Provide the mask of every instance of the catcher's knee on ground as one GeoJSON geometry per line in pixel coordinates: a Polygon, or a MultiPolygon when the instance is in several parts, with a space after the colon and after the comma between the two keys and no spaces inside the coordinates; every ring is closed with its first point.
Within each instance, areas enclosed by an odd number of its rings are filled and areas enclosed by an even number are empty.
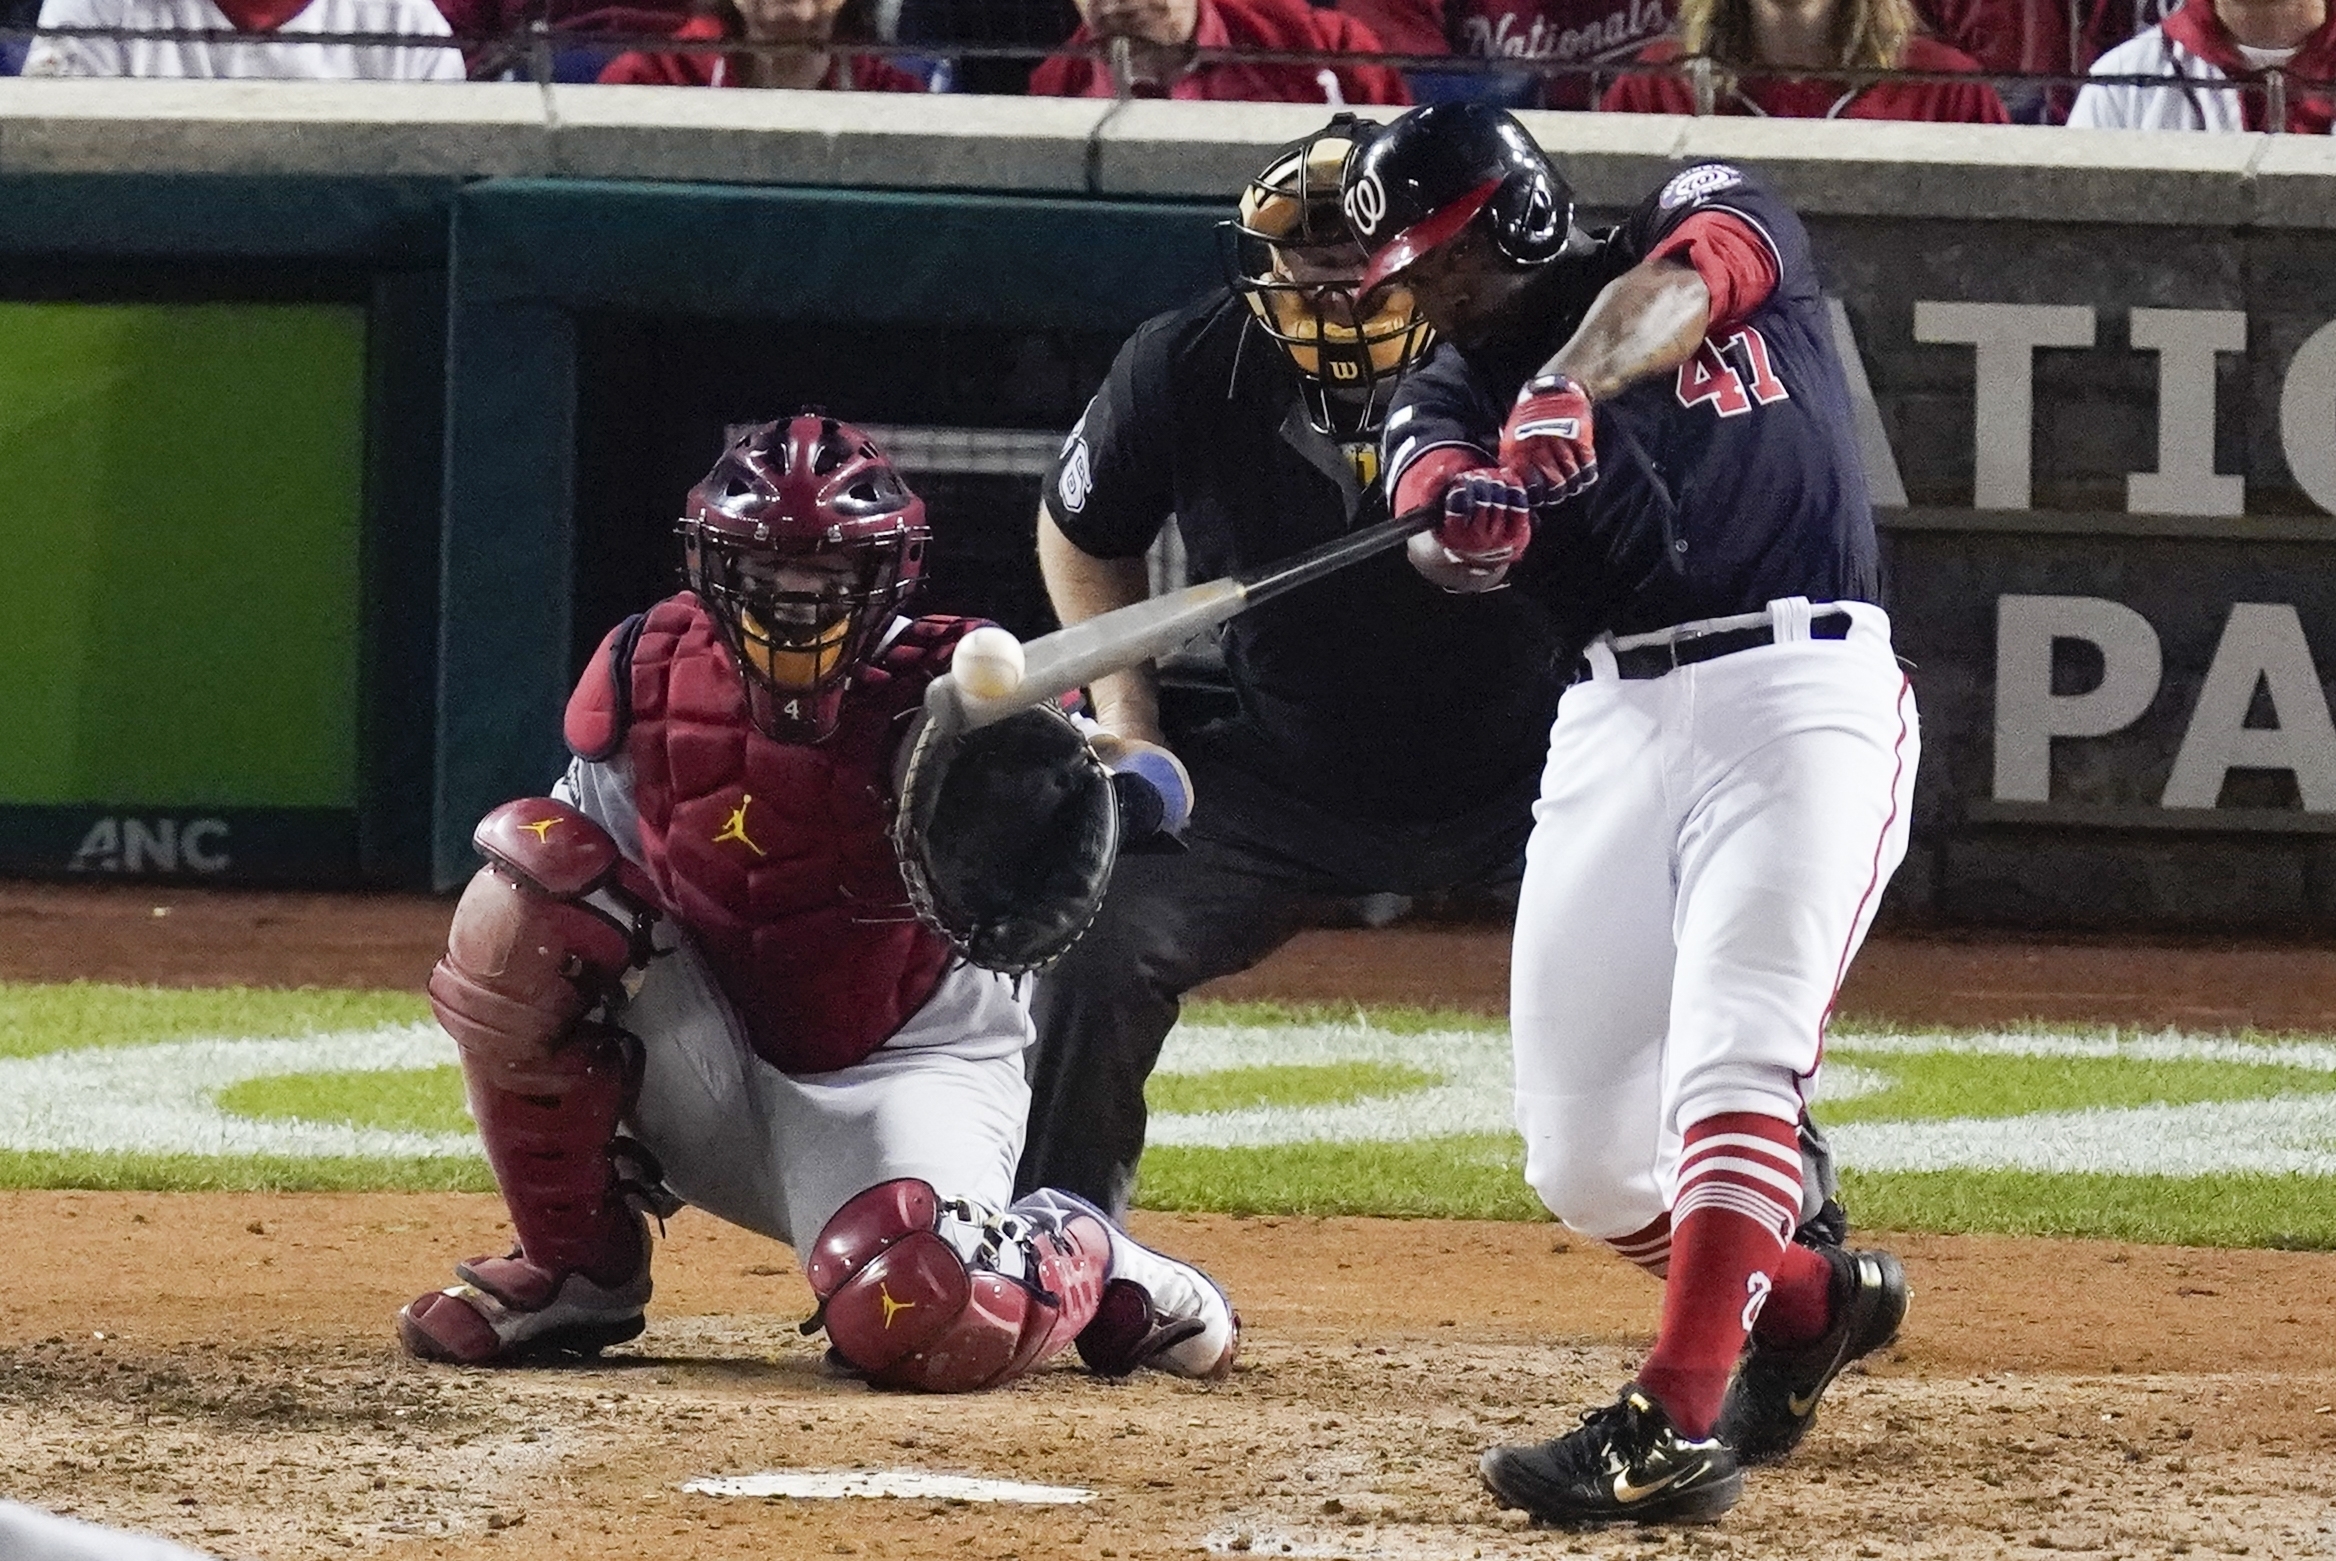
{"type": "Polygon", "coordinates": [[[823,1325],[838,1357],[880,1385],[937,1392],[970,1391],[1007,1384],[1077,1340],[1091,1367],[1110,1375],[1151,1363],[1177,1369],[1200,1348],[1214,1348],[1204,1376],[1229,1368],[1238,1325],[1220,1294],[1196,1271],[1135,1244],[1090,1205],[1064,1194],[1035,1194],[1002,1215],[939,1195],[928,1182],[906,1178],[871,1187],[845,1204],[827,1223],[805,1259],[805,1271],[821,1309],[807,1329],[823,1325]],[[1222,1316],[1164,1316],[1160,1299],[1199,1314],[1203,1289],[1222,1316]]]}

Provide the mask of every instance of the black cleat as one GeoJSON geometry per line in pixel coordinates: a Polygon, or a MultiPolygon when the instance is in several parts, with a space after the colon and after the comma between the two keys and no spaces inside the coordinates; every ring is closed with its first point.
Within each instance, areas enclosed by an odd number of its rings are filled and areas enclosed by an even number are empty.
{"type": "Polygon", "coordinates": [[[1577,1526],[1618,1522],[1709,1523],[1735,1505],[1743,1485],[1735,1452],[1715,1436],[1699,1441],[1682,1437],[1653,1398],[1633,1383],[1614,1405],[1591,1411],[1573,1433],[1538,1445],[1493,1447],[1480,1457],[1480,1475],[1500,1506],[1525,1510],[1539,1521],[1577,1526]]]}
{"type": "Polygon", "coordinates": [[[1743,1464],[1762,1464],[1783,1458],[1797,1446],[1813,1422],[1818,1401],[1832,1381],[1852,1362],[1892,1342],[1908,1309],[1910,1291],[1900,1261],[1884,1251],[1850,1251],[1836,1247],[1818,1249],[1834,1270],[1831,1298],[1832,1326],[1814,1342],[1788,1347],[1752,1342],[1725,1399],[1715,1432],[1734,1449],[1743,1464]]]}

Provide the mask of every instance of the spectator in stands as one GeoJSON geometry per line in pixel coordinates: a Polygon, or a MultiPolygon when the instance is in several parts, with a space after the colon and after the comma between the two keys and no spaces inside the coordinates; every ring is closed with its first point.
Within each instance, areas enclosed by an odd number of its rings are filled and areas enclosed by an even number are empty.
{"type": "Polygon", "coordinates": [[[2092,68],[2093,76],[2164,76],[2164,84],[2137,85],[2091,82],[2080,91],[2067,122],[2077,127],[2249,131],[2282,128],[2292,133],[2329,134],[2336,119],[2336,12],[2326,0],[2186,0],[2166,20],[2102,55],[2092,68]],[[2271,124],[2271,72],[2280,72],[2284,125],[2271,124]]]}
{"type": "MultiPolygon", "coordinates": [[[[1183,99],[1314,102],[1337,104],[1407,104],[1412,100],[1399,72],[1377,65],[1197,63],[1195,50],[1236,48],[1333,54],[1384,53],[1379,39],[1366,26],[1334,10],[1316,9],[1303,0],[1079,0],[1083,23],[1069,41],[1073,47],[1102,40],[1127,39],[1134,95],[1183,99]]],[[[1117,93],[1110,61],[1065,53],[1047,58],[1030,77],[1030,93],[1049,96],[1110,97],[1117,93]]]]}
{"type": "Polygon", "coordinates": [[[1597,77],[1589,67],[1624,64],[1673,29],[1678,0],[1338,0],[1338,9],[1366,25],[1392,52],[1417,55],[1450,53],[1480,67],[1466,74],[1417,68],[1410,74],[1414,93],[1423,99],[1493,101],[1512,108],[1587,109],[1613,76],[1597,77]],[[1480,68],[1487,61],[1576,68],[1563,73],[1521,70],[1486,73],[1480,68]]]}
{"type": "MultiPolygon", "coordinates": [[[[1988,74],[2063,74],[2068,73],[2073,23],[2071,8],[2092,0],[1915,0],[1920,22],[1941,41],[1971,58],[1988,74]]],[[[2102,0],[2102,9],[2133,9],[2133,0],[2102,0]]]]}
{"type": "MultiPolygon", "coordinates": [[[[1682,0],[1678,36],[1655,44],[1638,55],[1641,64],[1677,64],[1700,56],[1711,61],[1713,90],[1710,112],[1775,117],[1890,119],[1942,122],[2008,123],[2009,115],[1997,92],[1980,81],[1935,83],[1887,80],[1863,87],[1794,74],[1811,70],[1894,70],[1969,74],[1978,68],[1970,57],[1923,34],[1911,0],[1682,0]]],[[[1697,111],[1694,88],[1683,72],[1628,76],[1607,93],[1602,106],[1613,111],[1689,114],[1697,111]]]]}
{"type": "Polygon", "coordinates": [[[162,30],[213,30],[248,35],[228,41],[36,36],[23,66],[24,75],[266,79],[341,79],[462,80],[465,73],[461,52],[444,44],[450,27],[429,0],[45,0],[39,15],[40,28],[85,27],[162,30]],[[416,44],[379,46],[298,41],[302,35],[361,33],[412,36],[416,44]]]}
{"type": "Polygon", "coordinates": [[[679,40],[738,40],[791,47],[772,51],[627,53],[613,60],[598,76],[603,84],[711,86],[910,92],[926,91],[926,81],[877,57],[829,47],[837,42],[866,42],[872,35],[866,22],[867,0],[720,0],[714,12],[690,20],[673,35],[679,40]]]}

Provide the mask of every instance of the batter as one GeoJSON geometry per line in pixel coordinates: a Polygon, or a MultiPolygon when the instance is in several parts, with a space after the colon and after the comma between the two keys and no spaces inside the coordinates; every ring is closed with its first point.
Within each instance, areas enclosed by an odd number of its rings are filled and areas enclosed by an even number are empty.
{"type": "Polygon", "coordinates": [[[1475,104],[1415,110],[1364,149],[1344,181],[1345,212],[1372,255],[1364,285],[1406,285],[1446,344],[1395,393],[1384,462],[1399,514],[1433,504],[1444,522],[1414,542],[1414,567],[1454,592],[1514,586],[1595,635],[1553,725],[1517,917],[1511,997],[1517,1108],[1531,1185],[1557,1217],[1666,1281],[1659,1336],[1636,1381],[1566,1437],[1486,1453],[1481,1474],[1500,1500],[1556,1521],[1710,1521],[1737,1500],[1743,1463],[1781,1456],[1798,1441],[1835,1374],[1894,1335],[1908,1299],[1895,1257],[1794,1242],[1807,1195],[1796,1130],[1814,1093],[1833,996],[1903,852],[1919,742],[1913,698],[1879,606],[1876,538],[1809,241],[1795,214],[1738,168],[1710,162],[1681,170],[1615,229],[1594,237],[1574,225],[1572,191],[1513,117],[1475,104]]]}

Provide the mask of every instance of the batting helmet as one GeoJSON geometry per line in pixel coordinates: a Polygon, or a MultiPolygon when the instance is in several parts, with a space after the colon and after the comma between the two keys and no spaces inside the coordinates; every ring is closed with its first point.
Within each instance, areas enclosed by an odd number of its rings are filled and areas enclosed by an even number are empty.
{"type": "Polygon", "coordinates": [[[1432,345],[1433,335],[1406,291],[1387,288],[1364,309],[1360,285],[1365,258],[1340,210],[1341,181],[1360,148],[1384,127],[1344,112],[1310,135],[1283,148],[1242,190],[1236,216],[1219,225],[1221,252],[1229,285],[1243,297],[1261,327],[1281,346],[1299,372],[1308,416],[1318,430],[1344,440],[1371,437],[1386,410],[1387,391],[1432,345]]]}
{"type": "Polygon", "coordinates": [[[731,427],[723,454],[709,475],[691,490],[681,521],[686,579],[722,631],[746,684],[752,718],[765,734],[783,741],[817,741],[834,731],[846,682],[875,652],[888,626],[917,586],[930,533],[922,504],[875,445],[858,429],[813,411],[783,421],[731,427]]]}
{"type": "Polygon", "coordinates": [[[1343,185],[1343,212],[1370,259],[1360,281],[1365,292],[1380,286],[1481,219],[1498,253],[1520,267],[1539,266],[1560,256],[1573,234],[1574,192],[1522,125],[1506,111],[1478,103],[1428,105],[1406,113],[1361,149],[1348,168],[1343,185]]]}

